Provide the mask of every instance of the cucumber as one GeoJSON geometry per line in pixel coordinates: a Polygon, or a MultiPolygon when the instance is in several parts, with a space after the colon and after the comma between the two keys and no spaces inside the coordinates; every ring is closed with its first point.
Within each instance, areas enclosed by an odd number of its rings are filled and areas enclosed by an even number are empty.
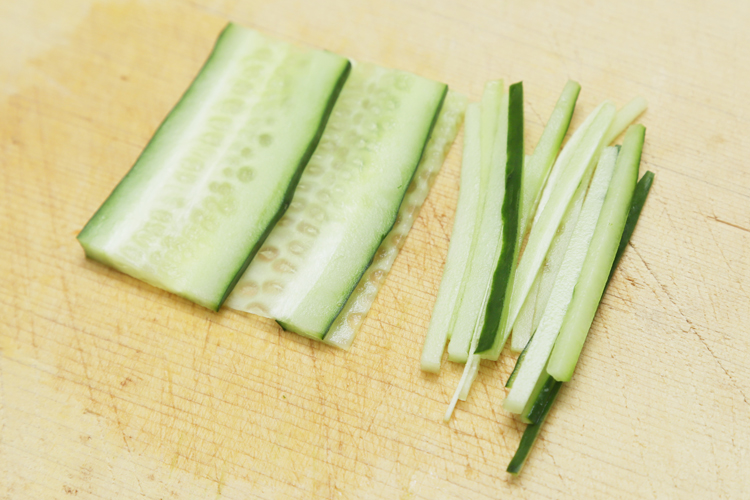
{"type": "Polygon", "coordinates": [[[419,213],[459,131],[467,105],[467,97],[449,90],[431,135],[411,183],[401,204],[396,222],[379,247],[372,262],[324,338],[325,343],[344,349],[349,348],[363,320],[367,314],[394,261],[419,213]]]}
{"type": "Polygon", "coordinates": [[[552,350],[556,338],[573,298],[575,288],[581,274],[589,247],[592,242],[602,208],[612,179],[617,157],[617,147],[605,149],[597,166],[572,236],[565,253],[565,257],[555,282],[548,302],[538,328],[531,339],[522,363],[513,381],[512,388],[504,401],[503,406],[506,410],[515,413],[522,413],[532,396],[552,350]]]}
{"type": "Polygon", "coordinates": [[[307,50],[267,38],[254,31],[229,23],[218,39],[211,55],[185,94],[160,126],[138,160],[77,237],[87,256],[153,285],[186,298],[209,309],[218,310],[290,200],[301,171],[315,147],[351,65],[345,58],[323,51],[307,50]]]}
{"type": "Polygon", "coordinates": [[[273,318],[285,329],[320,340],[326,334],[372,260],[381,242],[394,225],[399,208],[419,162],[447,92],[445,85],[406,72],[382,68],[371,64],[355,63],[337,102],[318,146],[301,178],[288,212],[279,222],[243,276],[228,304],[232,308],[266,315],[273,318]]]}
{"type": "Polygon", "coordinates": [[[518,255],[519,209],[524,158],[523,86],[520,82],[509,86],[506,137],[504,178],[505,182],[501,212],[501,239],[495,259],[496,264],[491,275],[490,292],[484,312],[484,319],[481,329],[474,333],[480,337],[474,352],[485,358],[497,360],[501,351],[507,340],[506,325],[510,300],[505,299],[510,295],[518,255]]]}
{"type": "Polygon", "coordinates": [[[525,249],[517,268],[511,296],[508,328],[512,328],[545,258],[565,212],[586,172],[592,168],[601,151],[604,136],[609,128],[615,113],[614,105],[607,101],[594,110],[584,123],[577,131],[563,150],[551,172],[541,198],[539,207],[533,223],[525,249]]]}
{"type": "Polygon", "coordinates": [[[459,302],[465,272],[470,260],[472,240],[477,219],[477,207],[479,202],[481,181],[480,176],[481,150],[479,137],[480,123],[480,104],[471,102],[466,109],[459,195],[449,247],[440,284],[428,330],[425,339],[421,356],[420,365],[423,371],[437,373],[440,369],[440,365],[455,315],[455,311],[459,302]]]}
{"type": "MultiPolygon", "coordinates": [[[[551,407],[555,400],[563,383],[554,379],[545,371],[542,375],[544,383],[529,410],[524,414],[525,420],[531,422],[526,428],[515,454],[508,466],[507,472],[517,475],[521,470],[522,466],[531,450],[551,407]]],[[[605,290],[618,263],[624,249],[627,245],[632,235],[649,192],[653,180],[654,174],[648,170],[637,183],[628,215],[615,259],[605,290]]],[[[515,374],[519,365],[518,363],[513,373],[515,374]]],[[[509,380],[510,385],[506,384],[506,388],[511,385],[513,381],[509,380]]],[[[519,356],[519,362],[523,359],[519,356]]]]}
{"type": "Polygon", "coordinates": [[[507,127],[507,110],[508,102],[502,80],[488,82],[485,86],[481,103],[481,113],[479,134],[481,154],[480,161],[480,190],[476,208],[474,231],[472,239],[468,264],[465,268],[456,308],[452,316],[449,333],[448,360],[455,362],[466,362],[474,332],[484,304],[490,284],[491,261],[496,259],[496,250],[502,233],[501,211],[504,188],[505,154],[507,127]]]}
{"type": "Polygon", "coordinates": [[[535,409],[536,413],[536,423],[528,425],[522,436],[520,443],[506,470],[509,473],[515,475],[519,474],[537,438],[543,424],[557,396],[562,385],[561,382],[554,381],[547,387],[546,385],[542,398],[538,398],[541,404],[535,409]]]}
{"type": "Polygon", "coordinates": [[[608,280],[624,229],[636,184],[645,134],[645,128],[641,125],[633,125],[627,130],[620,155],[617,162],[616,172],[607,195],[580,277],[576,285],[574,294],[549,360],[547,372],[558,381],[569,381],[573,372],[608,280]]]}

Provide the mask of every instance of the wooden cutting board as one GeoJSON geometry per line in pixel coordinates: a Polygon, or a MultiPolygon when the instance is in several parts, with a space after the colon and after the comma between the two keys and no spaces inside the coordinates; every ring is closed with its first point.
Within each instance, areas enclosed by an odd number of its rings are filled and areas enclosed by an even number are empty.
{"type": "Polygon", "coordinates": [[[750,84],[750,2],[664,2],[381,0],[372,2],[193,0],[159,1],[25,0],[0,4],[0,498],[385,498],[750,498],[750,281],[750,84]],[[567,78],[583,84],[574,126],[604,98],[620,104],[641,94],[651,105],[641,121],[648,129],[642,169],[656,172],[656,180],[638,228],[598,314],[574,380],[565,386],[521,477],[511,478],[504,471],[525,427],[502,410],[503,385],[515,357],[506,351],[500,362],[484,364],[469,400],[459,405],[450,425],[440,421],[462,368],[447,363],[439,376],[421,374],[417,363],[446,255],[456,201],[461,143],[460,137],[351,351],[342,352],[279,330],[273,322],[227,310],[215,314],[85,259],[74,237],[129,168],[155,129],[195,75],[227,19],[287,40],[439,79],[476,100],[486,79],[524,80],[527,152],[531,151],[567,78]]]}

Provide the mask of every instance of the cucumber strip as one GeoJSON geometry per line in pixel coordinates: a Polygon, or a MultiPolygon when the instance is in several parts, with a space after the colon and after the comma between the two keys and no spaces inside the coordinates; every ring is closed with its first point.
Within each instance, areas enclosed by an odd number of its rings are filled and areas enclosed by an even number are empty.
{"type": "Polygon", "coordinates": [[[524,166],[523,173],[522,192],[520,204],[520,218],[517,245],[520,249],[528,229],[530,220],[539,202],[542,188],[557,157],[563,140],[568,130],[575,106],[581,87],[576,81],[568,80],[555,106],[533,154],[524,166]]]}
{"type": "Polygon", "coordinates": [[[554,382],[549,389],[548,395],[545,400],[546,404],[540,408],[539,412],[538,423],[532,424],[527,427],[522,437],[516,452],[510,462],[506,470],[510,474],[517,475],[520,473],[527,458],[534,445],[543,424],[562,386],[562,382],[554,382]]]}
{"type": "Polygon", "coordinates": [[[634,231],[652,185],[654,176],[653,172],[647,171],[641,178],[636,185],[627,219],[614,261],[607,282],[609,283],[629,242],[634,231]]]}
{"type": "Polygon", "coordinates": [[[448,348],[448,360],[456,362],[466,362],[471,342],[490,279],[502,230],[501,210],[505,181],[507,121],[508,97],[505,93],[501,82],[491,82],[498,85],[486,86],[482,101],[480,139],[482,156],[480,201],[478,206],[477,223],[473,236],[470,263],[465,272],[456,317],[451,330],[448,348]],[[498,106],[494,106],[497,98],[498,106]],[[489,131],[495,131],[491,136],[489,131]]]}
{"type": "Polygon", "coordinates": [[[480,191],[480,108],[478,103],[470,103],[466,110],[459,197],[447,256],[439,289],[422,352],[420,364],[422,370],[435,373],[439,372],[441,360],[449,337],[450,326],[455,314],[460,297],[460,291],[465,270],[469,262],[480,191]]]}
{"type": "Polygon", "coordinates": [[[626,133],[614,176],[603,207],[579,280],[575,288],[575,292],[550,358],[547,372],[558,381],[566,381],[570,380],[608,279],[623,233],[636,183],[645,133],[645,126],[635,125],[630,127],[626,133]]]}
{"type": "MultiPolygon", "coordinates": [[[[510,348],[512,352],[521,352],[525,347],[532,336],[535,310],[540,289],[541,280],[544,270],[544,266],[542,272],[538,273],[516,320],[515,325],[512,330],[511,343],[510,348]]],[[[554,246],[554,239],[552,245],[554,246]]]]}
{"type": "MultiPolygon", "coordinates": [[[[324,338],[325,343],[344,349],[349,348],[378,293],[423,205],[453,143],[463,120],[468,98],[453,91],[449,91],[412,181],[404,198],[395,224],[378,249],[372,262],[324,338]]],[[[437,359],[438,368],[446,340],[443,338],[437,359]]]]}
{"type": "Polygon", "coordinates": [[[563,216],[573,197],[577,188],[588,169],[592,168],[601,150],[604,136],[610,125],[615,112],[613,103],[605,102],[592,113],[591,122],[586,123],[575,133],[570,142],[564,149],[558,161],[563,163],[560,168],[554,166],[547,181],[551,188],[544,190],[549,193],[546,200],[543,192],[539,213],[532,226],[527,244],[518,266],[511,298],[508,328],[512,328],[529,291],[546,256],[551,242],[557,231],[563,216]]]}
{"type": "Polygon", "coordinates": [[[610,145],[618,136],[624,132],[633,121],[646,111],[648,104],[644,98],[639,96],[633,99],[620,109],[616,114],[612,124],[605,137],[605,144],[610,145]]]}
{"type": "MultiPolygon", "coordinates": [[[[520,337],[515,341],[519,343],[525,339],[527,344],[534,332],[538,327],[545,309],[564,258],[579,217],[590,182],[593,171],[589,170],[585,175],[581,183],[577,188],[570,206],[560,224],[556,236],[552,241],[544,264],[540,270],[535,283],[538,283],[538,290],[535,296],[530,292],[513,328],[513,335],[520,337]],[[521,318],[525,318],[526,323],[520,322],[521,318]]],[[[524,348],[526,343],[519,347],[524,348]]]]}
{"type": "MultiPolygon", "coordinates": [[[[538,275],[531,290],[524,303],[513,328],[513,335],[511,345],[511,350],[520,352],[531,337],[533,331],[537,328],[551,291],[556,276],[562,261],[567,244],[567,240],[563,237],[558,236],[552,243],[542,271],[541,277],[538,275]],[[534,289],[538,287],[539,291],[535,294],[534,289]],[[533,314],[533,320],[529,320],[533,314]]],[[[636,98],[617,112],[613,123],[607,133],[612,137],[617,137],[631,121],[638,117],[646,108],[646,101],[642,98],[636,98]]],[[[560,234],[567,234],[568,241],[575,224],[575,218],[571,224],[564,222],[569,219],[567,213],[560,230],[560,234]],[[567,231],[563,228],[568,227],[567,231]]],[[[609,144],[612,140],[605,137],[605,144],[609,144]]],[[[580,200],[582,203],[584,193],[580,193],[580,200]]]]}
{"type": "Polygon", "coordinates": [[[539,416],[540,407],[544,406],[549,393],[549,389],[555,381],[552,377],[547,374],[545,370],[542,370],[536,383],[531,396],[520,416],[521,421],[528,424],[536,423],[539,416]]]}
{"type": "Polygon", "coordinates": [[[156,132],[137,161],[77,237],[87,256],[153,285],[186,298],[212,310],[218,309],[290,200],[301,171],[315,147],[350,66],[345,58],[323,51],[307,50],[267,38],[256,32],[230,23],[218,38],[214,50],[192,84],[156,132]]]}
{"type": "Polygon", "coordinates": [[[285,329],[316,339],[322,338],[340,312],[371,262],[378,248],[395,223],[400,206],[413,177],[442,105],[447,89],[445,85],[406,72],[382,68],[370,64],[356,63],[336,103],[320,142],[303,174],[288,213],[279,222],[259,253],[241,279],[237,295],[232,297],[231,307],[249,312],[260,312],[273,318],[285,329]]]}
{"type": "Polygon", "coordinates": [[[522,413],[532,396],[539,377],[543,373],[557,336],[573,297],[573,292],[582,270],[599,218],[612,179],[617,157],[617,147],[606,148],[597,166],[572,236],[551,294],[538,328],[530,340],[528,350],[513,383],[513,386],[503,403],[505,409],[513,413],[522,413]]]}
{"type": "Polygon", "coordinates": [[[519,207],[524,158],[524,136],[523,91],[522,81],[509,86],[507,119],[505,181],[501,215],[501,239],[495,260],[496,264],[494,269],[483,322],[480,329],[474,334],[480,336],[475,351],[487,359],[497,360],[507,340],[509,330],[505,328],[510,301],[506,299],[512,290],[513,277],[518,254],[517,244],[519,224],[519,207]]]}

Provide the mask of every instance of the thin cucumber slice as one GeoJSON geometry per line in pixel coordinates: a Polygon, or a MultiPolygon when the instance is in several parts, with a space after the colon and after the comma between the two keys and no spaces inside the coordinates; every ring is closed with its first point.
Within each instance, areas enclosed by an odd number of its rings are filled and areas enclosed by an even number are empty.
{"type": "Polygon", "coordinates": [[[617,157],[617,148],[613,147],[605,149],[598,164],[565,255],[563,263],[553,286],[553,290],[538,328],[530,340],[528,350],[513,383],[513,387],[504,401],[503,408],[513,413],[522,413],[532,397],[539,378],[544,370],[566,313],[573,297],[573,292],[582,270],[599,218],[612,179],[617,157]]]}
{"type": "Polygon", "coordinates": [[[301,49],[230,23],[217,40],[213,52],[185,94],[164,121],[132,168],[77,237],[87,256],[151,284],[217,311],[276,221],[286,209],[302,169],[315,148],[350,66],[346,59],[327,52],[301,49]]]}
{"type": "Polygon", "coordinates": [[[480,108],[478,103],[471,103],[466,110],[459,197],[447,256],[439,289],[422,352],[420,364],[422,370],[435,373],[439,371],[441,361],[457,306],[460,299],[460,291],[465,270],[469,262],[480,191],[480,162],[481,152],[479,136],[480,122],[480,108]]]}
{"type": "MultiPolygon", "coordinates": [[[[538,274],[520,311],[515,324],[512,330],[511,343],[510,348],[512,352],[520,352],[524,349],[531,337],[534,330],[534,316],[544,268],[538,274]]],[[[552,245],[554,246],[554,240],[552,245]]]]}
{"type": "MultiPolygon", "coordinates": [[[[344,349],[349,348],[378,293],[423,205],[453,143],[463,120],[468,98],[453,91],[449,91],[412,181],[402,202],[396,222],[376,252],[372,262],[324,338],[325,343],[344,349]]],[[[437,359],[438,366],[446,343],[444,338],[437,359]]]]}
{"type": "Polygon", "coordinates": [[[516,452],[510,462],[506,470],[510,474],[517,475],[520,473],[527,458],[534,445],[543,424],[562,386],[562,382],[555,382],[551,384],[544,400],[546,404],[539,409],[538,423],[532,424],[527,427],[522,437],[516,452]]]}
{"type": "Polygon", "coordinates": [[[600,153],[604,136],[610,125],[615,113],[614,105],[606,101],[596,109],[590,122],[581,127],[571,139],[574,151],[566,146],[557,162],[563,162],[560,168],[554,167],[547,182],[552,186],[549,190],[545,189],[549,194],[546,200],[543,192],[539,214],[532,227],[527,244],[518,266],[511,298],[508,328],[512,328],[529,291],[546,256],[551,242],[557,231],[563,216],[587,170],[593,167],[600,153]]]}
{"type": "Polygon", "coordinates": [[[382,68],[370,64],[356,63],[337,101],[320,142],[303,174],[288,213],[278,223],[255,259],[244,274],[231,301],[230,307],[272,317],[285,329],[316,339],[322,338],[340,312],[371,262],[378,248],[395,223],[399,208],[413,177],[443,102],[447,89],[445,85],[406,72],[382,68]]]}
{"type": "MultiPolygon", "coordinates": [[[[570,241],[577,223],[590,182],[593,171],[588,171],[575,193],[572,202],[558,228],[557,235],[552,241],[544,264],[540,270],[536,280],[538,290],[536,294],[531,290],[513,328],[513,336],[519,344],[524,341],[527,343],[537,329],[543,315],[570,241]],[[523,323],[520,318],[524,318],[523,323]]],[[[525,348],[525,342],[519,349],[525,348]]]]}
{"type": "Polygon", "coordinates": [[[486,86],[482,101],[480,135],[481,155],[481,180],[477,219],[472,242],[470,262],[465,271],[456,316],[451,329],[448,351],[448,360],[456,362],[466,362],[477,321],[489,287],[491,273],[502,231],[502,221],[501,214],[505,180],[507,121],[508,98],[503,89],[502,82],[492,82],[486,86]]]}
{"type": "Polygon", "coordinates": [[[605,144],[610,145],[618,136],[624,132],[633,121],[646,111],[648,104],[644,98],[639,96],[633,99],[620,109],[618,110],[605,138],[605,144]]]}
{"type": "Polygon", "coordinates": [[[520,82],[509,86],[508,99],[506,146],[505,184],[501,215],[501,239],[492,279],[483,322],[480,330],[475,333],[479,338],[475,352],[488,359],[497,360],[507,340],[506,324],[510,301],[505,299],[510,295],[518,254],[519,206],[521,191],[521,182],[523,173],[524,151],[523,86],[520,82]]]}
{"type": "Polygon", "coordinates": [[[523,411],[520,416],[521,421],[528,424],[537,423],[540,411],[546,404],[546,399],[549,395],[549,391],[551,387],[556,381],[543,370],[542,370],[533,390],[532,394],[523,411]]]}
{"type": "Polygon", "coordinates": [[[558,381],[566,381],[570,380],[605,287],[622,237],[638,176],[638,172],[645,133],[645,128],[641,125],[633,125],[627,130],[617,164],[616,171],[609,190],[586,257],[584,266],[575,288],[575,292],[550,358],[547,372],[558,381]]]}
{"type": "MultiPolygon", "coordinates": [[[[577,218],[567,213],[559,230],[560,234],[566,236],[559,236],[553,240],[541,274],[537,276],[532,289],[523,305],[513,328],[513,335],[510,349],[517,352],[523,349],[538,325],[550,294],[556,276],[563,259],[565,250],[577,218]]],[[[605,144],[611,143],[612,138],[616,137],[636,118],[646,109],[646,101],[642,98],[636,98],[618,111],[605,139],[605,144]]],[[[576,193],[577,206],[579,211],[585,193],[576,193]]],[[[576,201],[572,204],[576,207],[576,201]]]]}
{"type": "Polygon", "coordinates": [[[647,171],[638,182],[634,191],[628,216],[613,264],[607,282],[609,283],[629,242],[634,231],[652,185],[654,176],[653,172],[647,171]]]}
{"type": "Polygon", "coordinates": [[[581,87],[577,82],[571,80],[566,83],[533,154],[524,166],[523,175],[523,187],[520,204],[520,218],[517,244],[520,249],[528,229],[529,224],[538,204],[542,188],[557,157],[563,140],[569,127],[581,87]]]}

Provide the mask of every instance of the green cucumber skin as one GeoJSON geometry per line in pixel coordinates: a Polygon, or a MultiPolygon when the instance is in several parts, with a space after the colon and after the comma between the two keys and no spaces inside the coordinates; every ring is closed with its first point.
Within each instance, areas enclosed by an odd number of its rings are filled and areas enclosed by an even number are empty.
{"type": "MultiPolygon", "coordinates": [[[[393,228],[395,224],[399,209],[406,194],[406,189],[403,189],[401,198],[393,213],[391,222],[387,229],[382,233],[373,249],[371,258],[361,269],[355,280],[353,280],[351,288],[341,302],[340,306],[336,312],[331,318],[325,329],[319,337],[314,336],[323,340],[329,331],[331,326],[340,313],[349,297],[352,293],[366,271],[372,263],[376,251],[393,228]]],[[[412,175],[409,180],[404,186],[408,186],[412,181],[415,173],[436,123],[446,97],[448,90],[448,86],[444,85],[443,91],[427,132],[421,152],[414,165],[412,175]]],[[[297,330],[288,330],[292,332],[297,330]]],[[[303,332],[303,335],[309,335],[303,332]]],[[[290,324],[289,328],[293,328],[290,324]]]]}
{"type": "Polygon", "coordinates": [[[517,475],[520,473],[527,458],[534,445],[543,424],[546,419],[553,404],[563,384],[553,379],[553,381],[545,393],[545,400],[542,401],[543,405],[538,409],[536,414],[538,422],[528,425],[522,437],[516,452],[510,462],[506,470],[510,474],[517,475]]]}
{"type": "Polygon", "coordinates": [[[500,257],[492,279],[492,287],[488,301],[483,326],[475,353],[480,354],[493,348],[503,314],[506,309],[505,299],[512,284],[511,273],[515,254],[519,221],[519,207],[524,158],[524,136],[523,91],[522,81],[509,86],[509,101],[506,172],[506,186],[502,209],[503,228],[502,233],[502,248],[500,257]]]}
{"type": "Polygon", "coordinates": [[[345,305],[348,298],[372,262],[375,253],[394,226],[398,213],[399,208],[406,194],[406,189],[411,182],[418,166],[438,117],[448,91],[448,86],[442,83],[442,90],[430,123],[426,130],[420,153],[414,162],[411,175],[408,181],[402,186],[400,198],[397,205],[394,206],[390,222],[387,227],[373,244],[370,259],[362,265],[357,274],[351,281],[351,285],[346,293],[339,300],[339,304],[334,314],[330,315],[325,326],[321,329],[317,331],[309,331],[290,321],[276,319],[276,322],[285,330],[290,331],[315,340],[323,340],[330,329],[331,326],[345,305]]]}
{"type": "Polygon", "coordinates": [[[307,165],[318,144],[337,98],[351,71],[351,62],[347,60],[344,68],[335,86],[334,90],[324,111],[321,123],[314,137],[312,137],[306,149],[297,166],[296,170],[284,195],[282,205],[273,217],[263,233],[252,248],[244,262],[238,267],[232,280],[227,288],[215,310],[219,309],[232,291],[276,224],[284,214],[292,200],[296,188],[305,166],[307,165]]]}
{"type": "MultiPolygon", "coordinates": [[[[239,37],[244,29],[230,22],[219,35],[211,53],[190,85],[159,126],[133,165],[77,236],[87,256],[106,265],[119,269],[117,262],[94,245],[93,241],[102,224],[112,217],[123,217],[122,210],[118,205],[121,199],[133,196],[132,192],[149,183],[158,175],[159,169],[154,167],[151,157],[158,155],[161,148],[171,146],[175,137],[189,128],[185,123],[190,119],[190,108],[195,108],[201,92],[209,86],[213,78],[213,72],[230,58],[227,52],[233,50],[231,38],[236,32],[239,37]],[[224,41],[231,46],[225,50],[224,41]]],[[[351,63],[344,58],[340,58],[342,63],[340,71],[328,99],[321,108],[317,127],[292,173],[289,184],[283,194],[269,225],[265,227],[259,238],[247,251],[247,256],[238,262],[237,268],[227,273],[227,281],[221,285],[222,290],[221,295],[215,295],[210,299],[197,297],[189,290],[173,290],[155,283],[150,283],[217,312],[249,263],[257,252],[276,220],[280,218],[288,206],[295,187],[303,169],[316,146],[340,90],[349,74],[351,63]]]]}

